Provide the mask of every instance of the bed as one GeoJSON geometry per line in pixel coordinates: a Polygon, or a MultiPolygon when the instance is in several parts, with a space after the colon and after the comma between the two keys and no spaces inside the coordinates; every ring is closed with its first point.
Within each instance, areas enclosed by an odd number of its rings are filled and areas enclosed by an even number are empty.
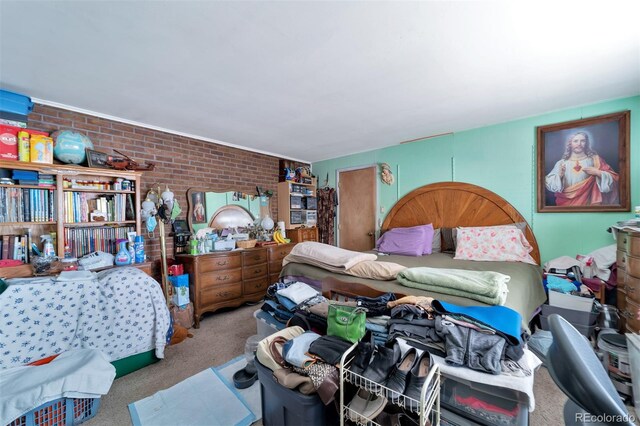
{"type": "MultiPolygon", "coordinates": [[[[496,271],[511,276],[508,286],[509,291],[505,304],[519,313],[523,320],[523,326],[527,327],[529,321],[537,312],[546,299],[542,283],[539,249],[533,232],[520,213],[508,202],[496,194],[484,188],[472,184],[455,182],[442,182],[423,186],[411,192],[397,202],[385,219],[381,227],[381,234],[392,228],[416,226],[432,223],[434,228],[444,228],[488,226],[525,223],[523,232],[532,248],[530,255],[538,265],[532,265],[520,262],[508,262],[457,260],[451,254],[439,253],[419,257],[391,255],[378,257],[378,261],[393,262],[409,267],[425,266],[441,268],[496,271]]],[[[397,281],[380,281],[360,278],[328,271],[319,267],[306,264],[293,262],[284,266],[280,277],[299,278],[322,287],[325,294],[331,293],[354,294],[356,289],[360,295],[367,286],[375,292],[392,292],[405,295],[426,295],[459,305],[482,305],[482,303],[462,297],[430,292],[404,286],[397,281]]]]}
{"type": "Polygon", "coordinates": [[[163,358],[170,317],[161,288],[155,280],[137,268],[123,267],[99,272],[88,277],[68,280],[52,277],[38,277],[8,280],[8,286],[0,296],[0,311],[3,325],[0,329],[0,369],[23,365],[74,348],[96,348],[101,350],[116,367],[119,376],[145,365],[151,360],[163,358]]]}

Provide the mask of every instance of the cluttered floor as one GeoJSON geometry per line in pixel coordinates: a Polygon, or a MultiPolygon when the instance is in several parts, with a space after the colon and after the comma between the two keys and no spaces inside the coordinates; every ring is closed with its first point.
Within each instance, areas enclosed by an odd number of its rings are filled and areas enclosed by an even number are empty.
{"type": "MultiPolygon", "coordinates": [[[[146,397],[160,390],[168,388],[212,366],[219,366],[243,353],[246,339],[256,333],[256,323],[253,313],[259,306],[245,306],[240,308],[205,316],[199,329],[192,330],[194,337],[186,340],[178,345],[167,348],[165,360],[116,380],[108,394],[102,398],[100,409],[97,416],[85,423],[87,426],[108,425],[126,425],[132,423],[127,405],[146,397]]],[[[557,424],[562,421],[562,412],[564,403],[567,399],[551,379],[544,367],[540,367],[535,373],[534,393],[536,398],[536,409],[530,416],[530,425],[540,425],[557,424]]],[[[190,424],[186,418],[184,424],[190,424]]]]}

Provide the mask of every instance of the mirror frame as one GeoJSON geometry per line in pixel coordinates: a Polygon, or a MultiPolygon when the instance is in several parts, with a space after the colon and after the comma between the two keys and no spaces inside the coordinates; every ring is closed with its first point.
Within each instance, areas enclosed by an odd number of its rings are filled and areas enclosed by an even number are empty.
{"type": "MultiPolygon", "coordinates": [[[[193,207],[192,202],[192,194],[196,192],[201,192],[205,193],[205,205],[206,203],[206,193],[209,192],[221,193],[236,192],[242,192],[248,194],[247,192],[239,191],[236,189],[228,189],[214,190],[210,188],[196,187],[192,187],[187,190],[187,221],[189,228],[192,233],[194,232],[191,211],[193,207]]],[[[237,205],[239,207],[244,209],[250,216],[255,218],[254,214],[243,206],[237,205]]],[[[209,218],[205,223],[208,228],[210,221],[209,218]]],[[[213,217],[220,207],[213,212],[212,217],[213,217]]],[[[256,194],[255,198],[259,198],[256,194]]]]}

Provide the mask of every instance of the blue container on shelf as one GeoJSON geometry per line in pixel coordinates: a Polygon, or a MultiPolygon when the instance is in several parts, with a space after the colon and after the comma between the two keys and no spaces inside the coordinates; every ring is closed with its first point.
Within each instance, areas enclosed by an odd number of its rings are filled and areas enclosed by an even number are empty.
{"type": "Polygon", "coordinates": [[[33,103],[29,97],[24,95],[5,90],[0,90],[0,111],[19,115],[26,116],[33,110],[33,103]]]}

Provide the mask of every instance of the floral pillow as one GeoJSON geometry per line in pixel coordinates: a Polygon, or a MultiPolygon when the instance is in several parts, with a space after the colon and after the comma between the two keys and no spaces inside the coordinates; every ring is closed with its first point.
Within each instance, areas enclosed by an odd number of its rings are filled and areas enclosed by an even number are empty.
{"type": "Polygon", "coordinates": [[[457,245],[454,259],[470,260],[477,261],[516,261],[528,263],[536,265],[535,261],[529,254],[533,249],[520,229],[513,225],[507,225],[503,226],[457,228],[457,245]]]}

